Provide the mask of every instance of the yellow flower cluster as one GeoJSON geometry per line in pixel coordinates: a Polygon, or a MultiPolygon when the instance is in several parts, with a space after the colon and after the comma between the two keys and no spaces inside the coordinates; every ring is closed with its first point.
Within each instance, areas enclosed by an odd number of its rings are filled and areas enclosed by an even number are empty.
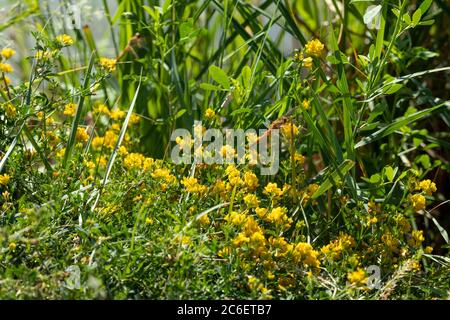
{"type": "Polygon", "coordinates": [[[422,244],[425,239],[422,230],[414,230],[413,232],[412,230],[411,236],[408,240],[408,245],[415,248],[420,248],[422,244]]]}
{"type": "Polygon", "coordinates": [[[265,187],[263,193],[266,195],[276,198],[282,196],[283,193],[282,190],[278,187],[277,183],[268,183],[265,187]]]}
{"type": "Polygon", "coordinates": [[[290,227],[293,221],[292,218],[287,217],[287,212],[286,208],[282,207],[276,207],[272,209],[270,213],[265,216],[265,220],[268,222],[278,225],[282,226],[286,229],[290,227]]]}
{"type": "Polygon", "coordinates": [[[0,63],[0,71],[3,73],[12,73],[14,71],[11,65],[6,63],[0,63]]]}
{"type": "Polygon", "coordinates": [[[281,126],[281,132],[284,137],[289,140],[290,140],[296,137],[299,133],[299,129],[296,125],[291,122],[290,122],[281,126]]]}
{"type": "Polygon", "coordinates": [[[78,127],[76,133],[76,140],[83,142],[87,142],[89,138],[89,136],[85,129],[83,128],[78,127]]]}
{"type": "Polygon", "coordinates": [[[324,45],[321,41],[317,39],[314,39],[310,41],[305,45],[305,52],[309,55],[318,57],[321,56],[322,53],[324,49],[324,45]]]}
{"type": "Polygon", "coordinates": [[[92,146],[94,150],[97,150],[103,147],[103,146],[112,149],[114,148],[118,138],[118,135],[113,130],[109,130],[105,132],[105,136],[103,137],[97,137],[93,138],[92,142],[92,146]]]}
{"type": "Polygon", "coordinates": [[[231,187],[238,186],[242,185],[244,183],[240,176],[240,173],[238,169],[233,165],[230,165],[226,168],[225,172],[228,178],[229,184],[231,187]]]}
{"type": "Polygon", "coordinates": [[[257,176],[253,172],[249,171],[246,171],[244,174],[244,181],[247,188],[251,191],[255,190],[258,187],[259,183],[257,176]]]}
{"type": "Polygon", "coordinates": [[[313,249],[313,247],[308,243],[301,242],[296,244],[295,244],[292,251],[292,256],[295,262],[297,263],[301,263],[305,266],[313,267],[314,268],[318,268],[320,265],[320,261],[318,260],[319,252],[313,249]]]}
{"type": "Polygon", "coordinates": [[[64,47],[66,46],[70,46],[74,44],[74,41],[72,37],[66,34],[63,34],[56,37],[56,41],[62,46],[64,47]]]}
{"type": "Polygon", "coordinates": [[[212,108],[208,108],[205,112],[205,118],[208,120],[212,120],[216,116],[215,112],[212,108]]]}
{"type": "Polygon", "coordinates": [[[0,185],[6,186],[8,184],[10,180],[10,176],[7,174],[4,174],[0,175],[0,185]]]}
{"type": "Polygon", "coordinates": [[[346,234],[342,233],[337,239],[333,240],[327,245],[322,247],[321,249],[321,253],[328,259],[333,260],[337,260],[341,258],[343,253],[346,252],[355,247],[355,242],[354,238],[346,234]]]}
{"type": "Polygon", "coordinates": [[[252,194],[247,194],[249,195],[244,196],[244,200],[245,204],[249,207],[258,207],[259,203],[259,201],[256,195],[252,194]]]}
{"type": "Polygon", "coordinates": [[[172,183],[176,182],[176,177],[172,175],[168,169],[164,168],[158,168],[154,170],[151,175],[154,179],[162,180],[168,183],[172,183]]]}
{"type": "Polygon", "coordinates": [[[0,52],[0,54],[3,58],[8,59],[10,59],[15,53],[15,51],[13,49],[9,48],[3,48],[0,52]]]}
{"type": "Polygon", "coordinates": [[[75,116],[77,108],[77,105],[74,103],[69,103],[64,106],[64,110],[63,114],[67,116],[75,116]]]}
{"type": "Polygon", "coordinates": [[[201,194],[205,193],[207,191],[207,187],[203,185],[199,184],[197,179],[193,177],[184,177],[181,182],[181,183],[186,189],[186,191],[190,193],[201,194]]]}
{"type": "Polygon", "coordinates": [[[13,118],[16,114],[16,109],[14,105],[10,103],[5,103],[1,105],[2,108],[5,112],[7,117],[9,118],[13,118]]]}
{"type": "Polygon", "coordinates": [[[366,273],[364,269],[360,268],[357,269],[357,270],[349,272],[347,276],[348,281],[353,285],[359,287],[365,286],[367,283],[368,278],[366,273]]]}
{"type": "Polygon", "coordinates": [[[421,190],[427,194],[428,195],[433,195],[431,194],[437,191],[436,185],[435,183],[428,179],[425,180],[421,181],[417,184],[416,189],[417,190],[421,190]]]}
{"type": "Polygon", "coordinates": [[[423,195],[419,194],[413,194],[415,195],[411,195],[410,200],[415,211],[417,212],[424,209],[426,205],[426,199],[423,195]]]}
{"type": "Polygon", "coordinates": [[[120,153],[125,154],[126,154],[125,158],[123,159],[123,163],[124,167],[130,170],[133,169],[141,169],[148,170],[154,164],[155,160],[152,158],[145,157],[143,154],[137,153],[128,153],[128,151],[124,150],[122,145],[119,150],[120,153]]]}
{"type": "Polygon", "coordinates": [[[105,70],[110,73],[116,70],[117,60],[115,59],[113,59],[102,57],[99,62],[100,66],[105,70]]]}

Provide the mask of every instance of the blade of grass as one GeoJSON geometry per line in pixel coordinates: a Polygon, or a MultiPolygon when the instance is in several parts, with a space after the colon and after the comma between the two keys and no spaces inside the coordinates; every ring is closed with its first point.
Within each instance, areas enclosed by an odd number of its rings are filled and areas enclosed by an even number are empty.
{"type": "Polygon", "coordinates": [[[75,142],[76,132],[79,124],[81,120],[81,115],[83,110],[84,102],[86,97],[85,94],[87,90],[88,92],[91,77],[91,73],[93,66],[95,53],[92,51],[87,71],[85,77],[82,89],[80,96],[76,114],[73,121],[71,130],[69,138],[65,152],[63,162],[63,168],[67,168],[67,164],[71,157],[72,152],[75,142]]]}

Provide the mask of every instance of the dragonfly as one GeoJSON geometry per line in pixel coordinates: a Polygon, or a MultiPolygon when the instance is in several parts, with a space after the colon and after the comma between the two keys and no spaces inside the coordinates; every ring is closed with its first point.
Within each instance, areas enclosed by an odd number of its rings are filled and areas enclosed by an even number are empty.
{"type": "Polygon", "coordinates": [[[144,47],[144,39],[140,33],[137,33],[129,40],[127,45],[119,55],[117,56],[116,61],[118,61],[123,58],[124,55],[129,52],[137,59],[139,59],[139,57],[137,53],[136,52],[137,49],[144,47]]]}
{"type": "Polygon", "coordinates": [[[275,129],[279,129],[285,124],[291,121],[292,121],[292,116],[294,112],[297,108],[292,108],[294,109],[289,110],[286,114],[275,120],[268,126],[268,130],[266,131],[253,142],[249,147],[253,146],[258,143],[263,139],[267,138],[272,132],[275,129]]]}

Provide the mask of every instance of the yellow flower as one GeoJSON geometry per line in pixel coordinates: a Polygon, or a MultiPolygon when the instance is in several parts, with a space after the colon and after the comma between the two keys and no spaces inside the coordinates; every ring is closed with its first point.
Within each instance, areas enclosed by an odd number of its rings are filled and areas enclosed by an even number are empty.
{"type": "Polygon", "coordinates": [[[244,174],[244,181],[248,189],[253,190],[255,190],[258,186],[259,184],[257,176],[252,172],[250,171],[246,171],[244,174]]]}
{"type": "Polygon", "coordinates": [[[415,194],[410,197],[410,200],[412,203],[414,210],[417,212],[424,209],[426,205],[426,200],[424,196],[420,194],[415,194]]]}
{"type": "Polygon", "coordinates": [[[6,103],[2,105],[2,107],[5,111],[6,114],[8,118],[11,118],[15,116],[16,114],[16,109],[13,104],[9,103],[6,103]]]}
{"type": "Polygon", "coordinates": [[[152,225],[154,222],[152,218],[148,217],[147,217],[145,221],[146,224],[148,225],[152,225]]]}
{"type": "Polygon", "coordinates": [[[319,252],[313,249],[313,247],[308,243],[300,242],[295,245],[292,250],[292,256],[295,262],[297,263],[301,263],[306,266],[317,268],[320,266],[320,261],[318,260],[319,252]]]}
{"type": "Polygon", "coordinates": [[[6,59],[8,59],[12,57],[15,53],[15,51],[13,49],[9,48],[4,48],[0,51],[0,55],[4,57],[6,59]]]}
{"type": "Polygon", "coordinates": [[[259,201],[256,195],[252,194],[249,194],[244,197],[244,202],[245,202],[247,206],[252,207],[258,207],[259,203],[259,201]]]}
{"type": "Polygon", "coordinates": [[[307,57],[302,60],[303,64],[304,67],[308,69],[312,69],[313,63],[313,59],[311,57],[307,57]]]}
{"type": "Polygon", "coordinates": [[[169,170],[165,168],[157,168],[159,169],[155,169],[151,176],[156,179],[164,180],[167,182],[171,183],[176,181],[176,178],[172,175],[171,175],[169,170]]]}
{"type": "Polygon", "coordinates": [[[83,128],[78,127],[76,133],[76,140],[78,140],[82,142],[87,142],[89,138],[89,136],[85,129],[83,128]]]}
{"type": "Polygon", "coordinates": [[[337,239],[333,240],[327,245],[322,247],[321,249],[321,253],[331,260],[337,260],[341,258],[343,252],[345,252],[349,250],[355,246],[355,242],[354,238],[346,234],[342,233],[337,239]]]}
{"type": "Polygon", "coordinates": [[[130,117],[129,124],[131,125],[138,124],[140,121],[140,117],[138,115],[134,114],[133,113],[130,117]]]}
{"type": "Polygon", "coordinates": [[[57,157],[59,158],[63,158],[65,154],[66,150],[67,149],[63,148],[59,150],[56,154],[57,157]]]}
{"type": "Polygon", "coordinates": [[[429,179],[425,179],[427,180],[420,181],[416,187],[416,190],[421,190],[427,194],[430,195],[435,192],[437,191],[436,184],[430,180],[429,179]]]}
{"type": "Polygon", "coordinates": [[[347,276],[347,278],[352,285],[359,286],[365,286],[367,283],[368,278],[364,269],[360,268],[359,268],[355,271],[349,272],[347,276]]]}
{"type": "Polygon", "coordinates": [[[324,45],[318,39],[314,39],[310,41],[305,45],[305,52],[310,55],[313,56],[319,56],[321,55],[323,50],[324,50],[324,45]]]}
{"type": "Polygon", "coordinates": [[[281,196],[282,195],[282,191],[279,187],[278,189],[277,183],[268,183],[264,189],[263,193],[270,196],[277,197],[281,196]]]}
{"type": "Polygon", "coordinates": [[[199,184],[197,179],[193,177],[184,177],[181,182],[181,184],[185,187],[187,192],[192,193],[196,193],[201,194],[205,192],[206,192],[207,188],[206,186],[199,184]]]}
{"type": "Polygon", "coordinates": [[[304,110],[308,110],[310,107],[310,101],[306,99],[304,99],[302,103],[302,107],[304,110]]]}
{"type": "Polygon", "coordinates": [[[12,73],[14,71],[11,65],[9,64],[4,63],[0,63],[0,71],[4,73],[12,73]]]}
{"type": "Polygon", "coordinates": [[[423,235],[423,231],[421,230],[413,230],[411,234],[411,238],[408,239],[408,244],[413,247],[418,248],[420,247],[422,243],[425,239],[423,235]]]}
{"type": "Polygon", "coordinates": [[[0,185],[4,185],[5,186],[9,183],[10,179],[10,176],[7,174],[2,174],[4,175],[0,175],[0,185]]]}
{"type": "Polygon", "coordinates": [[[120,120],[124,118],[125,118],[126,114],[125,111],[118,109],[116,109],[111,111],[110,116],[113,120],[120,120]]]}
{"type": "Polygon", "coordinates": [[[303,165],[305,161],[305,157],[301,154],[297,152],[295,152],[294,157],[294,161],[298,163],[301,167],[303,165]]]}
{"type": "Polygon", "coordinates": [[[104,58],[105,57],[101,58],[100,59],[99,63],[102,68],[109,72],[112,72],[116,70],[116,67],[117,63],[116,59],[104,58]]]}
{"type": "Polygon", "coordinates": [[[271,212],[265,217],[265,220],[274,224],[283,226],[285,228],[289,228],[292,223],[292,219],[287,216],[287,212],[286,208],[280,207],[275,207],[277,208],[273,208],[271,212]]]}
{"type": "Polygon", "coordinates": [[[98,105],[94,107],[94,113],[97,114],[103,114],[108,116],[110,115],[110,111],[106,105],[102,104],[98,104],[98,105]]]}
{"type": "Polygon", "coordinates": [[[266,208],[259,208],[259,207],[255,209],[255,211],[258,217],[261,217],[259,218],[264,219],[268,211],[268,209],[266,208]]]}
{"type": "Polygon", "coordinates": [[[59,44],[64,47],[66,46],[70,46],[74,44],[74,41],[72,37],[66,34],[63,34],[58,36],[57,35],[56,39],[59,44]]]}
{"type": "Polygon", "coordinates": [[[225,221],[229,222],[235,225],[241,225],[246,221],[247,217],[247,215],[233,211],[232,212],[226,215],[224,219],[225,219],[225,221]]]}
{"type": "Polygon", "coordinates": [[[281,128],[281,132],[287,139],[291,140],[291,139],[299,134],[299,129],[295,124],[291,123],[285,123],[281,128]]]}
{"type": "Polygon", "coordinates": [[[212,108],[208,108],[205,112],[205,118],[209,120],[213,119],[216,115],[214,110],[212,108]]]}
{"type": "Polygon", "coordinates": [[[127,155],[124,160],[124,167],[128,169],[140,169],[142,166],[145,160],[145,158],[142,154],[138,153],[131,153],[127,155]]]}
{"type": "Polygon", "coordinates": [[[425,253],[430,254],[432,253],[433,249],[431,246],[427,246],[424,250],[425,253]]]}
{"type": "Polygon", "coordinates": [[[17,246],[15,242],[10,242],[8,246],[9,249],[11,250],[15,250],[17,246]]]}
{"type": "Polygon", "coordinates": [[[205,214],[198,219],[199,223],[203,226],[207,226],[210,225],[211,222],[207,214],[205,214]]]}
{"type": "Polygon", "coordinates": [[[67,116],[75,116],[77,108],[77,105],[73,103],[69,103],[65,105],[63,114],[67,116]]]}

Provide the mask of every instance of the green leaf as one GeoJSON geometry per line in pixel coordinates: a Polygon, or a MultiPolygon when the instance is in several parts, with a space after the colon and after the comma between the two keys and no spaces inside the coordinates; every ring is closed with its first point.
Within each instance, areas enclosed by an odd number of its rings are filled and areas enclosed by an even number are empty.
{"type": "Polygon", "coordinates": [[[429,9],[433,2],[433,0],[423,0],[418,10],[421,10],[421,13],[422,15],[425,14],[428,9],[429,9]]]}
{"type": "Polygon", "coordinates": [[[383,93],[387,95],[393,94],[394,93],[401,89],[404,86],[401,84],[394,84],[383,88],[383,93]]]}
{"type": "Polygon", "coordinates": [[[420,8],[419,9],[415,11],[412,18],[412,22],[413,26],[415,26],[419,23],[422,16],[422,12],[420,8]]]}
{"type": "Polygon", "coordinates": [[[209,72],[211,77],[219,84],[224,88],[228,90],[230,89],[230,81],[226,73],[221,69],[216,66],[213,65],[209,67],[209,72]]]}
{"type": "Polygon", "coordinates": [[[217,91],[221,90],[221,87],[213,85],[214,84],[206,83],[201,83],[200,86],[201,89],[209,91],[217,91]]]}
{"type": "Polygon", "coordinates": [[[420,111],[412,114],[408,116],[398,118],[393,122],[377,131],[369,136],[365,137],[356,144],[354,148],[356,149],[365,145],[369,144],[373,142],[389,135],[393,133],[400,128],[409,124],[413,122],[421,119],[440,109],[445,107],[449,107],[450,103],[445,102],[441,104],[427,109],[425,109],[420,111]]]}
{"type": "Polygon", "coordinates": [[[383,171],[384,175],[388,180],[390,182],[392,182],[397,172],[398,168],[393,169],[391,166],[386,166],[383,171]]]}
{"type": "Polygon", "coordinates": [[[326,180],[321,183],[319,189],[313,194],[312,198],[315,199],[322,195],[323,194],[331,188],[335,184],[343,179],[345,174],[351,169],[353,168],[354,164],[354,162],[348,159],[346,159],[326,180]]]}

